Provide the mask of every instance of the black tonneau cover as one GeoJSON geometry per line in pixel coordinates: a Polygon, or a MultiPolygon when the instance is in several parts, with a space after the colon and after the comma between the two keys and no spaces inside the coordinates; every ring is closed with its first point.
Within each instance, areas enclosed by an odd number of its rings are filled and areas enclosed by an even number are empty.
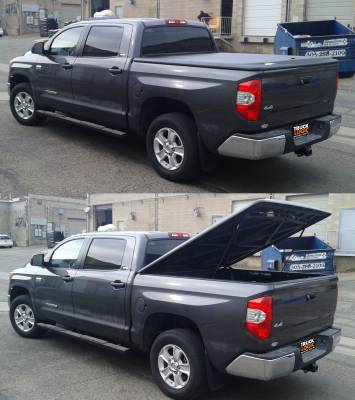
{"type": "Polygon", "coordinates": [[[198,268],[202,264],[211,270],[222,267],[227,267],[252,255],[271,245],[300,231],[328,217],[330,214],[321,210],[310,208],[293,203],[268,200],[260,200],[252,203],[241,210],[223,219],[146,266],[139,273],[156,274],[184,271],[187,267],[198,268]]]}
{"type": "Polygon", "coordinates": [[[321,65],[337,64],[338,61],[329,57],[319,57],[315,58],[311,57],[274,55],[231,53],[216,52],[216,53],[183,54],[179,55],[168,55],[139,57],[134,59],[135,62],[146,63],[150,63],[187,66],[196,67],[254,71],[266,71],[282,69],[288,69],[321,65]]]}

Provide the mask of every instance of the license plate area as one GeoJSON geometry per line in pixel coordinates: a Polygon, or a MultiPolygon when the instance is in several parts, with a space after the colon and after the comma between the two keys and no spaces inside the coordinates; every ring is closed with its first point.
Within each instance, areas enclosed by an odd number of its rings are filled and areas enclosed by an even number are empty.
{"type": "Polygon", "coordinates": [[[305,340],[300,343],[300,352],[303,354],[310,351],[315,349],[316,347],[316,343],[314,338],[309,339],[305,340]]]}
{"type": "Polygon", "coordinates": [[[293,127],[293,136],[295,139],[300,137],[307,136],[311,131],[310,124],[308,123],[304,123],[306,124],[300,124],[293,127]]]}

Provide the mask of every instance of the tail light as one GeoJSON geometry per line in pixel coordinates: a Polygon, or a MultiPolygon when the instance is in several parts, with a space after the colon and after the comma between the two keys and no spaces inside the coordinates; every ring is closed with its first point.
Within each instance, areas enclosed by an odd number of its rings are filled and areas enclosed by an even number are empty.
{"type": "Polygon", "coordinates": [[[237,98],[235,108],[236,111],[245,118],[250,121],[257,121],[260,117],[261,107],[262,91],[262,87],[261,80],[253,80],[240,83],[237,87],[237,98]]]}
{"type": "Polygon", "coordinates": [[[189,233],[177,232],[170,232],[168,233],[169,237],[169,238],[180,239],[186,239],[190,238],[190,234],[189,233]]]}
{"type": "Polygon", "coordinates": [[[259,298],[253,299],[248,301],[247,306],[246,327],[247,331],[257,338],[264,340],[270,338],[272,326],[272,296],[266,296],[259,298]]]}
{"type": "Polygon", "coordinates": [[[166,22],[167,25],[186,25],[187,23],[187,21],[182,19],[167,19],[166,22]]]}

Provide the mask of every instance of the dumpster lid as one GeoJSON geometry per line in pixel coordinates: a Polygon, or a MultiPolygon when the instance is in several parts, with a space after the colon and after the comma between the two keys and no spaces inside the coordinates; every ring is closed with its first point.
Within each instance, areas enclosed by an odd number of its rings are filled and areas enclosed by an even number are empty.
{"type": "Polygon", "coordinates": [[[250,256],[273,244],[298,232],[324,219],[330,215],[328,212],[293,203],[269,200],[257,200],[244,207],[239,211],[223,219],[154,261],[143,268],[140,273],[154,274],[175,273],[181,273],[185,270],[201,266],[212,269],[225,266],[229,266],[250,256]]]}

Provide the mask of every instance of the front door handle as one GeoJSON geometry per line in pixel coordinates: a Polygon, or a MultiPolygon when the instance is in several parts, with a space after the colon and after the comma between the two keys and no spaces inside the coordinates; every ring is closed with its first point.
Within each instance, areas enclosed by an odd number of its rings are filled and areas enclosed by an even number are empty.
{"type": "Polygon", "coordinates": [[[124,288],[125,287],[125,283],[119,280],[116,280],[110,283],[113,288],[116,289],[124,288]]]}
{"type": "Polygon", "coordinates": [[[120,67],[114,66],[113,67],[108,69],[108,71],[109,71],[111,75],[117,75],[122,73],[123,71],[120,67]]]}
{"type": "Polygon", "coordinates": [[[66,70],[69,70],[73,68],[73,65],[69,63],[64,63],[63,65],[62,63],[62,68],[66,70]]]}
{"type": "Polygon", "coordinates": [[[73,277],[69,275],[66,275],[62,277],[62,278],[64,282],[69,282],[73,281],[74,278],[73,277]]]}

